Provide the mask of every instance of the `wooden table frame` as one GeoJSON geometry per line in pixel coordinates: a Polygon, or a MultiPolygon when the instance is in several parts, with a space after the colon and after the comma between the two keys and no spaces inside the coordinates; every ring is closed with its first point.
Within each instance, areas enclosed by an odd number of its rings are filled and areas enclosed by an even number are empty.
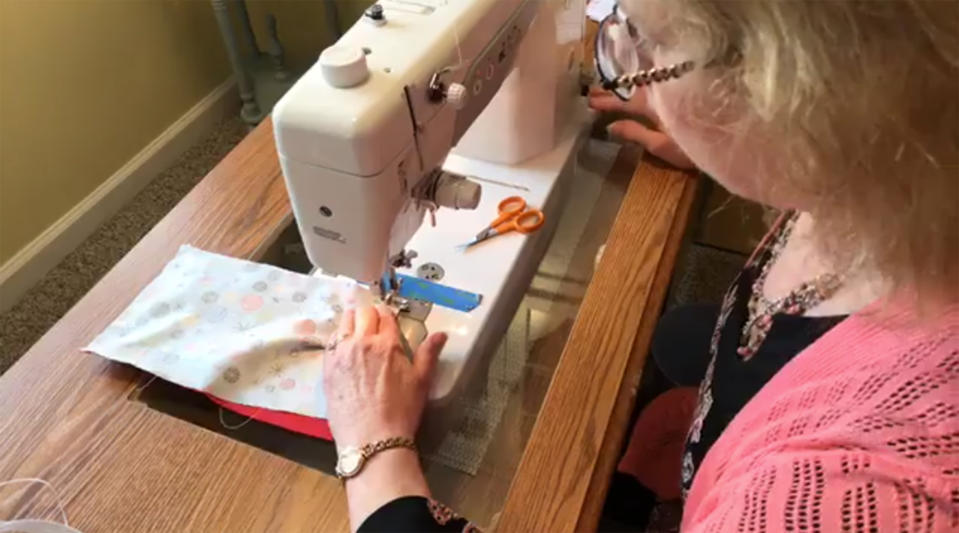
{"type": "MultiPolygon", "coordinates": [[[[160,271],[183,243],[237,257],[257,259],[293,219],[273,144],[271,121],[265,121],[248,136],[0,379],[0,480],[25,477],[43,478],[55,486],[73,526],[85,531],[340,531],[348,528],[344,495],[339,482],[330,476],[150,409],[127,398],[145,381],[144,373],[79,350],[104,329],[160,271]]],[[[600,264],[582,304],[511,487],[497,529],[503,531],[577,531],[594,529],[626,426],[650,338],[663,301],[696,186],[686,174],[645,159],[637,166],[636,150],[623,149],[613,171],[635,170],[600,264]]],[[[0,503],[0,517],[56,517],[38,484],[0,503]]]]}

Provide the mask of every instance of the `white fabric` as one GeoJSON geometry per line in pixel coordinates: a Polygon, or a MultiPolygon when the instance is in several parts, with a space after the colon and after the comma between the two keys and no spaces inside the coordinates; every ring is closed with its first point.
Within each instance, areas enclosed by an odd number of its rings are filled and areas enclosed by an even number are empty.
{"type": "Polygon", "coordinates": [[[597,22],[600,22],[613,11],[616,4],[616,0],[590,0],[586,8],[586,13],[587,17],[597,22]]]}
{"type": "Polygon", "coordinates": [[[333,338],[343,308],[373,302],[369,291],[349,280],[302,275],[271,266],[210,253],[183,245],[176,256],[115,321],[85,349],[110,359],[130,364],[185,387],[208,392],[220,398],[241,404],[323,418],[326,413],[326,404],[321,389],[323,350],[307,350],[306,346],[327,343],[333,338]]]}

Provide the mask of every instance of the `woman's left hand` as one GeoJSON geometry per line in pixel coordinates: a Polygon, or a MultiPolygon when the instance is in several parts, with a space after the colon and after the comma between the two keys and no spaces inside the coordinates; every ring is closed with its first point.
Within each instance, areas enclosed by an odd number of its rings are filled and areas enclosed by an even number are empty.
{"type": "Polygon", "coordinates": [[[642,145],[651,154],[681,169],[695,169],[695,165],[663,128],[662,122],[647,101],[648,92],[646,88],[637,89],[629,101],[624,102],[613,94],[598,87],[590,87],[588,105],[593,109],[598,111],[623,113],[645,118],[657,127],[652,129],[636,119],[622,119],[608,124],[607,130],[611,136],[642,145]]]}
{"type": "Polygon", "coordinates": [[[433,334],[421,344],[410,361],[405,355],[396,318],[388,308],[382,305],[345,311],[339,329],[339,341],[334,352],[328,355],[324,365],[324,388],[331,431],[337,444],[359,446],[392,437],[414,437],[420,421],[436,362],[447,338],[443,333],[433,334]]]}

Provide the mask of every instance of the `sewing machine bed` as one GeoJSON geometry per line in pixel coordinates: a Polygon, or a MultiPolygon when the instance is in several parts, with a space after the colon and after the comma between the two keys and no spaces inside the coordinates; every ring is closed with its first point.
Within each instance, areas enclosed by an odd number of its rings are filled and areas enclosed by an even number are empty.
{"type": "Polygon", "coordinates": [[[410,268],[398,271],[415,277],[422,265],[439,265],[443,272],[442,284],[482,295],[481,304],[467,313],[434,304],[425,322],[427,332],[448,332],[449,338],[439,362],[430,395],[431,401],[441,403],[448,400],[463,377],[467,378],[499,344],[552,238],[562,216],[561,212],[574,177],[576,156],[584,136],[586,113],[582,113],[558,132],[556,145],[549,151],[518,164],[505,165],[476,160],[451,153],[445,163],[443,169],[479,180],[483,188],[480,204],[475,210],[439,210],[435,228],[426,222],[405,247],[418,253],[410,268]],[[517,195],[525,198],[529,206],[541,209],[545,215],[544,226],[531,234],[508,233],[464,250],[460,245],[468,242],[496,216],[498,203],[506,197],[517,195]]]}

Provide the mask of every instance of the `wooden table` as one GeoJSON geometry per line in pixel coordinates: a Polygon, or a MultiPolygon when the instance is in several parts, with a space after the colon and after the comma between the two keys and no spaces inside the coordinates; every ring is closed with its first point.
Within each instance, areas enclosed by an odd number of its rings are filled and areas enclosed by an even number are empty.
{"type": "MultiPolygon", "coordinates": [[[[79,350],[102,331],[185,243],[227,255],[258,260],[291,222],[291,212],[274,147],[271,122],[265,120],[142,240],[15,365],[0,380],[0,478],[41,477],[56,487],[73,526],[85,531],[345,531],[348,527],[344,495],[339,482],[329,475],[154,410],[130,397],[148,378],[139,371],[79,350]]],[[[658,316],[693,197],[696,181],[645,158],[637,166],[638,150],[622,149],[609,176],[629,185],[609,233],[607,247],[569,332],[496,525],[500,531],[580,531],[594,528],[624,432],[653,327],[658,316]]],[[[0,501],[0,517],[57,517],[43,488],[38,484],[0,501]]]]}

